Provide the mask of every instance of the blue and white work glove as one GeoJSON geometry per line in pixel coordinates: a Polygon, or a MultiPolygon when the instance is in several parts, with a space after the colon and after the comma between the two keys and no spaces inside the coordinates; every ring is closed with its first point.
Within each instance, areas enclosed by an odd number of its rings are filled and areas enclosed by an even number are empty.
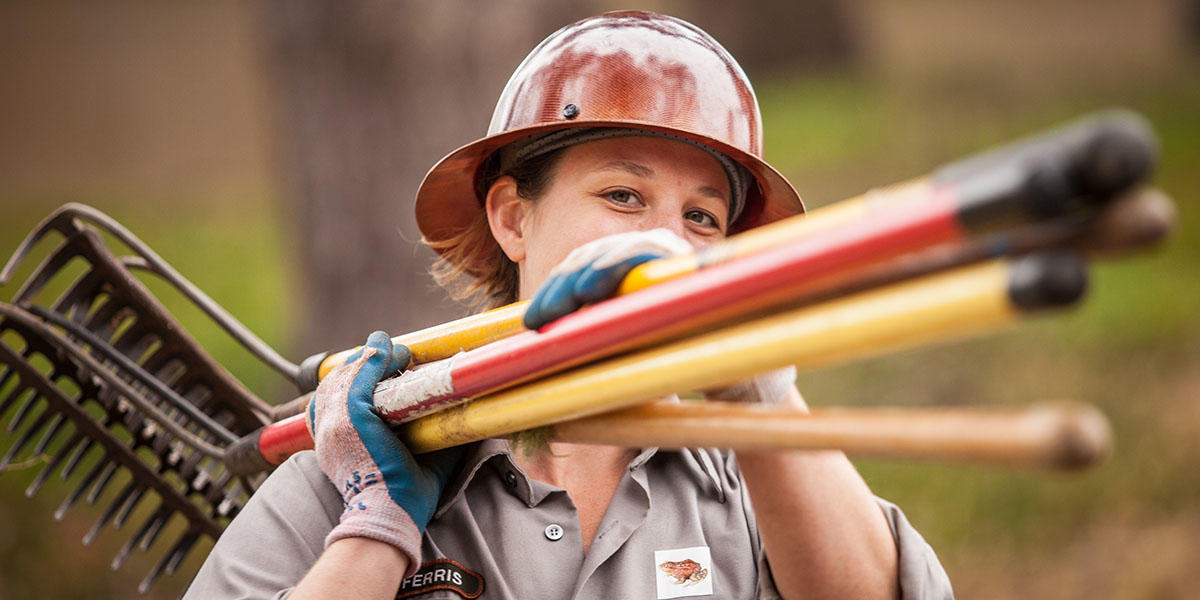
{"type": "Polygon", "coordinates": [[[407,366],[411,354],[405,346],[394,346],[386,332],[376,331],[361,349],[321,381],[306,413],[306,421],[315,443],[316,458],[321,468],[342,494],[345,506],[340,522],[326,538],[326,547],[344,537],[363,537],[382,541],[398,548],[409,557],[409,576],[420,566],[422,533],[434,514],[443,487],[456,470],[464,453],[461,448],[453,448],[415,458],[385,422],[375,413],[372,398],[377,383],[386,376],[407,366]]]}
{"type": "Polygon", "coordinates": [[[693,247],[689,243],[667,229],[655,229],[648,231],[635,231],[611,235],[589,242],[575,249],[556,267],[534,296],[524,315],[524,325],[529,329],[535,330],[552,321],[577,310],[586,304],[610,298],[616,293],[624,277],[636,266],[654,259],[691,252],[693,247]]]}

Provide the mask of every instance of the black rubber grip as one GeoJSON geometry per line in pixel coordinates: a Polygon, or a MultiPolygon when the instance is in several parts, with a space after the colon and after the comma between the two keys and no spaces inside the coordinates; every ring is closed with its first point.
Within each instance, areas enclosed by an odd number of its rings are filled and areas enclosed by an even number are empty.
{"type": "Polygon", "coordinates": [[[330,354],[329,352],[323,352],[308,357],[301,362],[295,383],[300,393],[306,393],[314,391],[318,386],[320,380],[319,373],[321,365],[330,354]]]}
{"type": "Polygon", "coordinates": [[[1024,311],[1032,311],[1066,306],[1075,303],[1084,295],[1088,286],[1087,266],[1081,255],[1070,251],[1057,250],[1037,253],[1022,257],[1013,262],[1009,285],[1009,297],[1013,304],[1024,311]]]}
{"type": "Polygon", "coordinates": [[[225,464],[229,471],[239,476],[248,476],[267,471],[275,467],[265,459],[260,451],[259,444],[262,428],[261,428],[241,438],[226,448],[224,458],[225,464]]]}
{"type": "Polygon", "coordinates": [[[1102,205],[1124,190],[1149,177],[1158,161],[1158,145],[1151,126],[1143,117],[1129,110],[1110,110],[1088,117],[1049,132],[943,166],[933,173],[933,181],[953,187],[959,198],[959,216],[964,225],[970,228],[988,227],[1017,220],[1058,217],[1089,206],[1102,205]]]}

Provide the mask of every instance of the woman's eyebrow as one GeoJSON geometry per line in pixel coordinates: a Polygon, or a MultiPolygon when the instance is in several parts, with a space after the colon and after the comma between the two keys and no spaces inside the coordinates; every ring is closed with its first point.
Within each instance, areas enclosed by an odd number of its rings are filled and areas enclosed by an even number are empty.
{"type": "Polygon", "coordinates": [[[653,170],[641,164],[630,161],[617,160],[607,163],[600,168],[603,170],[620,170],[641,177],[650,177],[654,175],[653,170]]]}
{"type": "MultiPolygon", "coordinates": [[[[636,162],[624,160],[615,160],[602,165],[599,170],[616,170],[629,173],[639,177],[652,177],[655,173],[652,169],[636,162]]],[[[712,186],[705,185],[697,188],[697,191],[702,195],[719,199],[724,201],[727,200],[727,196],[717,188],[712,186]]]]}

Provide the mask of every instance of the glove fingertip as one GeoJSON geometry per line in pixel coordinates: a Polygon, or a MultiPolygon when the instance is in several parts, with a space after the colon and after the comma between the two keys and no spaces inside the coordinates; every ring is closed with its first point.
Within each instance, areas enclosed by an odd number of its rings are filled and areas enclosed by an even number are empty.
{"type": "Polygon", "coordinates": [[[644,253],[626,259],[616,264],[598,269],[589,267],[581,271],[575,286],[574,294],[581,302],[596,302],[613,297],[628,273],[641,264],[660,258],[660,254],[644,253]]]}
{"type": "Polygon", "coordinates": [[[623,273],[617,272],[622,268],[622,264],[600,269],[588,267],[580,271],[573,290],[573,295],[583,303],[593,302],[610,297],[623,277],[623,273]]]}
{"type": "Polygon", "coordinates": [[[573,312],[581,306],[572,295],[563,295],[555,304],[544,309],[541,314],[542,320],[538,327],[541,327],[573,312]]]}
{"type": "Polygon", "coordinates": [[[411,350],[407,345],[401,344],[393,344],[390,356],[390,361],[385,373],[385,377],[406,370],[412,359],[412,354],[411,350]]]}
{"type": "Polygon", "coordinates": [[[385,332],[381,330],[376,330],[370,334],[367,340],[366,345],[374,348],[382,352],[388,353],[390,354],[392,347],[391,337],[385,332]]]}
{"type": "Polygon", "coordinates": [[[536,330],[548,323],[574,310],[578,306],[574,301],[571,293],[576,273],[565,275],[557,275],[553,277],[539,289],[526,312],[523,321],[528,329],[536,330]]]}
{"type": "Polygon", "coordinates": [[[533,330],[537,330],[542,323],[540,317],[540,311],[536,305],[531,303],[527,308],[522,319],[522,324],[526,329],[533,330]]]}
{"type": "Polygon", "coordinates": [[[363,347],[357,370],[350,383],[350,390],[347,396],[347,401],[352,410],[360,403],[371,404],[372,391],[375,386],[387,373],[392,359],[392,342],[388,334],[382,331],[376,331],[369,336],[363,347]],[[374,352],[368,353],[368,348],[374,352]]]}
{"type": "Polygon", "coordinates": [[[312,399],[309,401],[306,413],[306,423],[310,436],[315,439],[316,433],[316,407],[317,397],[314,395],[312,399]]]}
{"type": "Polygon", "coordinates": [[[536,330],[545,322],[541,315],[547,289],[559,278],[553,274],[541,287],[535,294],[528,305],[523,316],[523,324],[527,329],[536,330]]]}

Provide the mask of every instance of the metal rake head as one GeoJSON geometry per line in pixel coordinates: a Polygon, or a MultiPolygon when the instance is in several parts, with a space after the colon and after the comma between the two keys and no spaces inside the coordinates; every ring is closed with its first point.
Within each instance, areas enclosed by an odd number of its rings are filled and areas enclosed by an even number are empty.
{"type": "Polygon", "coordinates": [[[262,480],[237,477],[226,468],[221,458],[226,445],[271,421],[271,407],[248,391],[200,348],[133,272],[165,278],[245,344],[260,345],[251,350],[287,376],[294,367],[264,345],[123,228],[97,210],[68,204],[46,219],[23,243],[0,275],[2,286],[39,239],[56,230],[64,239],[30,275],[8,303],[0,302],[0,423],[10,443],[0,460],[0,473],[13,462],[40,460],[45,463],[26,492],[32,497],[54,473],[74,486],[54,514],[58,520],[82,499],[89,504],[103,502],[105,508],[83,541],[88,545],[109,522],[120,528],[132,515],[149,513],[111,563],[116,570],[137,546],[163,555],[138,588],[144,593],[160,575],[172,573],[202,537],[216,538],[262,480]],[[133,255],[117,256],[106,245],[96,227],[111,233],[133,250],[133,255]],[[164,531],[181,531],[169,545],[154,545],[164,531]]]}

